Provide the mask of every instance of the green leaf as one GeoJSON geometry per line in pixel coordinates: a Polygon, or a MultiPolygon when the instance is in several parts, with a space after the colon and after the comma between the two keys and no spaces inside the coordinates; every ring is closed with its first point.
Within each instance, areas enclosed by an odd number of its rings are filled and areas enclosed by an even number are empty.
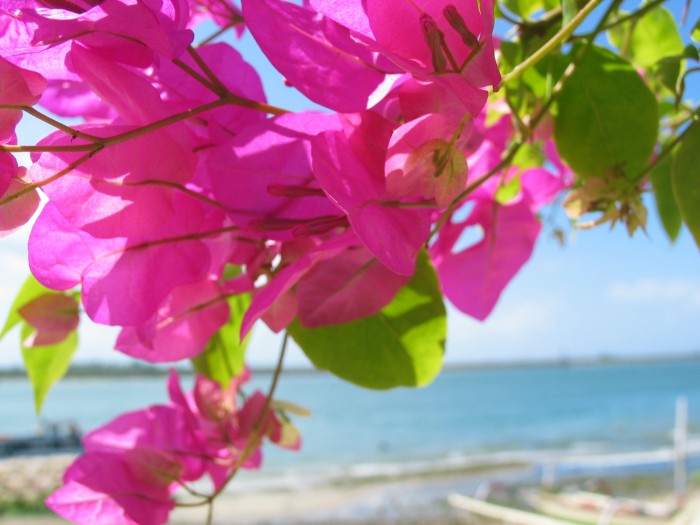
{"type": "Polygon", "coordinates": [[[520,176],[514,176],[507,182],[499,186],[495,194],[496,201],[501,204],[506,204],[513,200],[520,192],[521,186],[520,176]]]}
{"type": "Polygon", "coordinates": [[[501,4],[507,8],[511,12],[523,18],[527,18],[534,13],[544,7],[542,0],[502,0],[501,4]]]}
{"type": "Polygon", "coordinates": [[[700,60],[700,53],[698,50],[698,48],[690,44],[689,44],[684,48],[683,53],[683,57],[686,58],[692,59],[697,61],[700,60]]]}
{"type": "MultiPolygon", "coordinates": [[[[74,331],[61,342],[54,345],[27,347],[22,347],[22,353],[27,373],[33,388],[36,413],[40,413],[45,399],[52,386],[66,374],[73,356],[78,345],[78,334],[74,331]]],[[[23,342],[35,331],[30,325],[22,322],[21,335],[23,342]]]]}
{"type": "Polygon", "coordinates": [[[522,61],[522,47],[517,43],[503,40],[500,44],[500,55],[501,59],[499,65],[500,72],[504,74],[509,72],[522,61]]]}
{"type": "Polygon", "coordinates": [[[674,156],[672,166],[672,174],[673,192],[684,220],[694,237],[696,242],[700,247],[700,122],[695,122],[685,133],[674,156]]]}
{"type": "Polygon", "coordinates": [[[595,46],[580,61],[577,68],[564,84],[558,100],[558,112],[556,116],[554,137],[559,152],[580,178],[623,175],[629,179],[635,179],[646,165],[652,153],[658,130],[658,109],[656,99],[631,64],[605,49],[595,46]]]}
{"type": "Polygon", "coordinates": [[[660,6],[653,9],[637,20],[633,30],[630,43],[633,62],[645,68],[652,66],[663,58],[683,54],[684,46],[676,23],[671,13],[665,8],[660,6]]]}
{"type": "MultiPolygon", "coordinates": [[[[631,34],[632,27],[629,21],[627,22],[619,23],[610,28],[606,33],[610,44],[619,50],[622,50],[629,38],[631,38],[631,34]]],[[[621,18],[628,15],[629,13],[619,9],[617,17],[621,18]]]]}
{"type": "Polygon", "coordinates": [[[656,79],[672,93],[676,94],[678,78],[681,70],[681,62],[685,58],[680,56],[676,56],[672,57],[667,57],[663,58],[652,67],[649,71],[654,78],[656,79]]]}
{"type": "Polygon", "coordinates": [[[435,272],[426,254],[421,252],[418,260],[416,273],[410,282],[402,288],[390,304],[375,315],[345,324],[309,329],[303,328],[297,320],[289,328],[289,332],[316,367],[327,370],[348,381],[367,388],[386,389],[401,386],[422,386],[431,382],[441,369],[447,328],[446,313],[435,272]]]}
{"type": "Polygon", "coordinates": [[[700,42],[700,18],[699,18],[696,23],[691,33],[691,39],[692,39],[696,42],[700,42]]]}
{"type": "Polygon", "coordinates": [[[6,335],[12,328],[22,321],[22,319],[18,311],[25,305],[40,296],[48,292],[53,292],[40,284],[31,274],[25,281],[19,291],[11,307],[3,329],[0,333],[0,339],[6,335]]]}
{"type": "Polygon", "coordinates": [[[205,376],[221,384],[223,388],[227,388],[232,378],[243,372],[245,351],[250,336],[248,336],[240,343],[240,332],[242,319],[251,302],[250,294],[242,294],[231,297],[228,301],[231,314],[227,323],[216,333],[212,337],[203,352],[191,360],[196,371],[205,376]]]}
{"type": "Polygon", "coordinates": [[[546,159],[542,142],[539,141],[535,142],[529,142],[520,147],[513,158],[512,165],[518,168],[520,174],[521,172],[530,168],[542,166],[545,163],[546,159]]]}
{"type": "Polygon", "coordinates": [[[561,0],[562,20],[562,25],[564,26],[568,25],[570,21],[574,18],[578,11],[578,8],[576,0],[561,0]]]}
{"type": "Polygon", "coordinates": [[[670,240],[675,241],[680,231],[682,224],[682,217],[673,193],[672,174],[672,160],[671,156],[667,156],[659,162],[649,174],[654,192],[656,207],[663,226],[670,240]]]}

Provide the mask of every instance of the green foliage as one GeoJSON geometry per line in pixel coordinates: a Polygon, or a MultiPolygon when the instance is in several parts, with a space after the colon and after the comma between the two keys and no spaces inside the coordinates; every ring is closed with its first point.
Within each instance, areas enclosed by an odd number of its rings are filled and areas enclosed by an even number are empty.
{"type": "Polygon", "coordinates": [[[203,352],[191,360],[196,371],[220,384],[225,388],[229,386],[231,379],[243,371],[244,365],[245,350],[248,344],[249,336],[240,342],[240,332],[243,316],[251,302],[250,294],[241,294],[230,298],[228,302],[230,310],[230,317],[227,323],[217,332],[213,335],[203,352]]]}
{"type": "MultiPolygon", "coordinates": [[[[580,60],[574,72],[565,82],[558,100],[558,113],[555,119],[555,141],[559,152],[580,178],[592,177],[623,176],[628,179],[635,179],[648,162],[654,147],[658,131],[658,111],[656,99],[632,65],[610,51],[593,45],[580,60]]],[[[572,54],[576,55],[578,48],[574,48],[572,54]]]]}
{"type": "Polygon", "coordinates": [[[630,43],[631,59],[633,63],[648,69],[664,58],[682,54],[684,48],[682,40],[675,21],[672,15],[666,8],[660,6],[653,9],[637,20],[633,27],[630,43]]]}
{"type": "Polygon", "coordinates": [[[520,193],[521,187],[521,182],[519,176],[513,177],[507,182],[499,186],[497,190],[495,195],[496,201],[502,204],[506,204],[514,199],[520,193]]]}
{"type": "MultiPolygon", "coordinates": [[[[78,346],[78,334],[74,331],[69,334],[67,338],[57,344],[42,346],[22,347],[22,354],[28,376],[33,388],[36,413],[40,412],[46,397],[52,386],[65,375],[69,367],[72,357],[78,346]]],[[[23,322],[21,332],[22,341],[30,336],[33,330],[28,324],[23,322]]]]}
{"type": "Polygon", "coordinates": [[[578,6],[576,0],[561,0],[562,18],[562,24],[566,25],[571,22],[574,17],[578,11],[578,6]]]}
{"type": "Polygon", "coordinates": [[[559,4],[557,0],[504,0],[499,3],[513,14],[515,14],[524,19],[528,18],[539,10],[543,9],[547,10],[555,7],[559,4]]]}
{"type": "Polygon", "coordinates": [[[675,241],[679,233],[682,226],[682,217],[674,196],[671,173],[672,173],[672,160],[669,155],[655,165],[654,169],[649,174],[649,178],[653,186],[656,205],[657,210],[663,226],[671,241],[675,241]]]}
{"type": "Polygon", "coordinates": [[[23,320],[18,311],[24,306],[40,296],[52,291],[41,285],[31,274],[25,281],[19,291],[11,307],[3,329],[0,333],[0,339],[6,335],[13,328],[23,320]]]}
{"type": "Polygon", "coordinates": [[[682,138],[679,148],[675,153],[672,165],[672,178],[674,194],[684,220],[694,237],[696,242],[700,247],[700,122],[694,122],[682,138]]]}
{"type": "MultiPolygon", "coordinates": [[[[60,293],[49,289],[40,284],[34,277],[30,275],[20,289],[13,303],[0,336],[1,339],[16,326],[20,325],[21,350],[27,374],[33,388],[36,413],[40,412],[46,397],[51,388],[67,371],[78,344],[78,337],[75,331],[70,332],[65,339],[54,344],[38,346],[25,344],[35,334],[36,329],[24,320],[20,312],[23,308],[45,295],[56,295],[60,293]]],[[[77,303],[76,310],[66,313],[70,315],[77,315],[77,303]]]]}
{"type": "Polygon", "coordinates": [[[698,19],[692,30],[691,34],[691,38],[696,42],[700,42],[700,19],[698,19]]]}
{"type": "Polygon", "coordinates": [[[409,283],[401,289],[392,302],[375,315],[346,324],[310,329],[303,328],[297,321],[290,326],[289,332],[316,367],[327,370],[348,381],[367,388],[386,389],[401,386],[423,386],[433,380],[441,368],[447,329],[446,313],[435,272],[425,253],[420,254],[415,275],[409,283]]]}

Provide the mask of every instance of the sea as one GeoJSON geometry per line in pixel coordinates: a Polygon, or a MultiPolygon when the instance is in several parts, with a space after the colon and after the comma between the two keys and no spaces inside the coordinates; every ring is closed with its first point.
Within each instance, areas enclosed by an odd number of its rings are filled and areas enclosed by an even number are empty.
{"type": "MultiPolygon", "coordinates": [[[[265,445],[263,471],[248,478],[251,487],[273,486],[279,488],[352,479],[358,480],[414,474],[418,475],[527,462],[551,474],[553,467],[574,470],[584,464],[643,466],[650,468],[670,468],[673,456],[675,413],[679,397],[687,403],[688,448],[695,468],[700,468],[700,437],[700,359],[650,362],[598,364],[567,364],[446,370],[427,388],[376,391],[359,388],[322,372],[295,372],[281,375],[277,398],[303,406],[313,413],[309,418],[292,417],[303,437],[302,450],[292,452],[265,445]]],[[[118,414],[167,401],[165,378],[156,377],[64,379],[50,393],[40,417],[34,414],[30,383],[19,379],[0,379],[0,435],[24,436],[36,431],[42,422],[75,422],[84,432],[109,421],[118,414]]],[[[261,372],[247,386],[248,392],[267,389],[271,376],[261,372]]],[[[191,387],[192,377],[182,377],[185,388],[191,387]]]]}

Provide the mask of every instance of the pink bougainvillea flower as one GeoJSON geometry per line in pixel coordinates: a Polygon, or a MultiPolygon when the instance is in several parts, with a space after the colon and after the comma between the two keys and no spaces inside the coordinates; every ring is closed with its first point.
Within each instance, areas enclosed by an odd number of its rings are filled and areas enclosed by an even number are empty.
{"type": "MultiPolygon", "coordinates": [[[[118,236],[145,236],[162,231],[163,225],[183,214],[185,209],[191,209],[196,216],[202,216],[194,208],[201,207],[203,203],[173,186],[179,183],[183,185],[193,177],[197,161],[195,154],[188,147],[188,134],[181,128],[175,127],[157,131],[110,147],[80,162],[85,152],[45,152],[35,156],[30,172],[33,182],[44,183],[42,189],[67,220],[77,227],[96,237],[107,238],[118,236]],[[65,176],[55,179],[55,173],[66,172],[70,166],[75,166],[65,176]]],[[[134,128],[124,126],[81,126],[81,130],[101,136],[111,136],[130,131],[134,128]]],[[[82,140],[74,140],[62,132],[57,132],[40,141],[41,145],[57,145],[79,144],[82,140]]]]}
{"type": "Polygon", "coordinates": [[[473,116],[480,111],[486,100],[486,93],[480,89],[487,86],[497,87],[500,82],[500,76],[496,63],[492,36],[494,19],[492,2],[471,2],[464,0],[428,0],[417,3],[398,0],[383,1],[379,0],[345,0],[338,2],[315,0],[310,4],[325,16],[349,28],[353,36],[420,81],[438,84],[456,95],[473,116]]]}
{"type": "Polygon", "coordinates": [[[37,103],[46,85],[46,80],[38,73],[18,67],[1,57],[0,58],[0,104],[19,105],[31,106],[37,103]]]}
{"type": "Polygon", "coordinates": [[[5,152],[0,152],[0,199],[6,193],[13,178],[17,176],[19,169],[16,159],[12,154],[5,152]]]}
{"type": "Polygon", "coordinates": [[[500,75],[496,64],[493,44],[494,6],[492,1],[475,2],[467,0],[425,0],[419,3],[396,0],[367,0],[366,5],[367,18],[377,43],[396,56],[413,65],[404,66],[409,71],[424,71],[446,76],[462,76],[470,84],[478,88],[489,86],[497,87],[500,81],[500,75]]]}
{"type": "Polygon", "coordinates": [[[430,254],[437,271],[442,289],[446,297],[461,311],[483,321],[492,311],[505,287],[531,256],[541,225],[534,216],[529,199],[525,198],[516,203],[505,206],[493,201],[477,201],[469,217],[464,222],[449,222],[444,225],[437,240],[430,248],[430,254]],[[455,252],[460,236],[466,227],[478,226],[483,232],[483,238],[472,246],[455,252]]]}
{"type": "Polygon", "coordinates": [[[362,246],[349,248],[336,256],[319,261],[312,270],[302,277],[298,283],[296,296],[299,304],[299,318],[302,325],[310,328],[327,325],[347,323],[376,313],[390,302],[402,286],[408,281],[409,277],[397,274],[391,271],[362,246]]]}
{"type": "Polygon", "coordinates": [[[35,330],[30,337],[23,342],[23,347],[51,345],[61,342],[72,332],[76,329],[79,323],[79,305],[75,298],[67,294],[48,293],[40,296],[22,306],[18,311],[21,317],[35,330]]]}
{"type": "Polygon", "coordinates": [[[81,117],[88,121],[93,120],[101,120],[112,121],[119,115],[84,83],[72,80],[50,80],[40,100],[40,105],[58,116],[71,117],[81,117]]]}
{"type": "Polygon", "coordinates": [[[281,0],[243,0],[242,7],[247,26],[268,58],[290,83],[313,101],[336,111],[349,112],[360,111],[372,106],[387,93],[396,77],[390,75],[401,72],[388,61],[375,53],[364,43],[359,42],[348,28],[312,10],[281,0]]]}
{"type": "Polygon", "coordinates": [[[123,123],[137,125],[143,125],[168,116],[168,109],[161,99],[158,92],[144,74],[132,68],[128,68],[77,42],[74,42],[68,55],[72,69],[82,78],[82,83],[95,93],[103,102],[111,107],[121,118],[123,123]]]}
{"type": "Polygon", "coordinates": [[[216,488],[220,487],[234,468],[256,469],[260,467],[262,456],[260,449],[263,437],[267,437],[274,443],[296,451],[300,445],[298,438],[295,442],[284,441],[283,423],[267,405],[267,414],[263,413],[266,403],[266,398],[261,392],[255,392],[241,405],[238,398],[238,389],[248,380],[249,374],[246,368],[243,373],[233,378],[227,388],[205,377],[197,375],[193,392],[186,395],[180,388],[178,374],[172,370],[169,381],[169,392],[172,403],[184,411],[191,434],[196,436],[202,447],[204,455],[216,460],[207,462],[205,467],[216,488]]]}
{"type": "Polygon", "coordinates": [[[384,173],[384,159],[393,128],[389,122],[371,111],[355,115],[345,115],[345,131],[332,131],[321,134],[313,140],[313,164],[314,172],[324,190],[337,206],[345,212],[354,231],[369,250],[393,272],[403,275],[413,275],[417,254],[429,235],[431,210],[422,208],[397,206],[398,197],[388,190],[384,173]]]}
{"type": "Polygon", "coordinates": [[[2,106],[31,106],[37,103],[46,85],[46,81],[40,74],[18,67],[0,56],[0,144],[14,141],[15,127],[23,115],[20,109],[2,109],[2,106]]]}
{"type": "Polygon", "coordinates": [[[145,525],[165,523],[175,504],[171,493],[183,482],[199,479],[205,471],[200,443],[189,431],[186,416],[179,407],[171,405],[159,405],[124,414],[83,437],[84,453],[69,467],[64,476],[64,484],[46,500],[47,505],[58,514],[78,524],[106,524],[145,525]]]}
{"type": "Polygon", "coordinates": [[[169,58],[178,57],[193,40],[193,32],[186,28],[189,17],[189,6],[186,0],[167,0],[160,2],[136,2],[128,0],[111,0],[103,2],[87,2],[80,4],[57,2],[53,10],[40,9],[42,2],[29,2],[24,8],[13,13],[15,18],[31,27],[31,44],[37,48],[48,46],[74,39],[98,51],[110,59],[140,67],[146,67],[154,62],[154,53],[169,58]]]}
{"type": "MultiPolygon", "coordinates": [[[[166,482],[171,483],[178,479],[185,481],[195,480],[203,475],[205,462],[201,455],[202,449],[200,441],[190,431],[185,413],[178,406],[168,405],[156,405],[123,414],[104,425],[86,434],[82,440],[86,453],[108,453],[122,456],[131,463],[142,463],[148,456],[139,457],[137,449],[158,451],[173,458],[177,464],[174,469],[177,473],[177,477],[171,477],[166,482]]],[[[147,469],[141,469],[142,477],[146,478],[158,472],[147,473],[147,469]]]]}
{"type": "MultiPolygon", "coordinates": [[[[261,80],[256,70],[242,58],[240,54],[229,45],[221,43],[197,47],[197,53],[224,86],[233,94],[262,103],[266,102],[261,80]]],[[[153,79],[161,90],[161,97],[170,104],[187,107],[193,107],[214,101],[218,98],[212,90],[193,78],[171,62],[163,62],[153,75],[153,79]]],[[[198,115],[198,121],[204,120],[208,134],[206,141],[207,145],[225,143],[249,125],[266,120],[264,113],[238,105],[227,105],[198,115]]],[[[198,67],[193,58],[188,55],[181,60],[197,72],[198,67]]],[[[201,126],[191,126],[196,132],[201,126]]]]}
{"type": "Polygon", "coordinates": [[[86,313],[97,322],[113,325],[133,325],[146,321],[175,287],[203,280],[209,270],[210,254],[206,245],[199,237],[212,235],[200,211],[195,208],[174,216],[172,221],[162,225],[160,231],[135,239],[119,237],[111,239],[98,239],[70,224],[50,201],[38,217],[30,236],[30,268],[40,282],[52,289],[68,289],[82,283],[82,298],[86,313]]]}
{"type": "MultiPolygon", "coordinates": [[[[293,263],[281,269],[268,284],[255,295],[252,302],[244,316],[241,327],[241,340],[246,336],[256,321],[274,306],[279,297],[285,294],[320,260],[331,258],[341,253],[349,247],[357,244],[357,239],[351,230],[341,235],[321,243],[315,248],[310,250],[299,258],[293,263]]],[[[289,322],[296,316],[296,309],[284,316],[289,322]]],[[[297,301],[293,301],[293,308],[297,307],[297,301]]]]}
{"type": "Polygon", "coordinates": [[[36,189],[32,187],[26,179],[26,168],[18,167],[15,157],[9,153],[0,152],[0,238],[7,236],[28,222],[32,217],[40,205],[40,198],[36,189]]]}
{"type": "Polygon", "coordinates": [[[229,309],[219,286],[210,280],[200,282],[175,288],[150,319],[138,325],[123,328],[118,337],[115,348],[128,355],[151,362],[170,362],[193,357],[202,351],[211,337],[229,318],[229,309]]]}
{"type": "Polygon", "coordinates": [[[394,195],[401,198],[412,196],[427,199],[435,199],[439,207],[446,207],[463,191],[466,185],[468,170],[466,157],[463,150],[469,130],[466,119],[459,123],[454,117],[441,114],[428,114],[407,123],[396,129],[389,144],[385,166],[388,190],[394,195]]]}
{"type": "Polygon", "coordinates": [[[264,236],[278,240],[289,240],[330,230],[345,223],[343,215],[324,193],[314,175],[311,166],[311,140],[316,134],[331,129],[340,129],[340,124],[336,115],[313,112],[284,115],[250,126],[230,141],[212,151],[208,158],[209,173],[216,197],[228,210],[229,215],[236,225],[255,236],[264,236]]]}
{"type": "Polygon", "coordinates": [[[58,515],[78,525],[159,525],[167,522],[169,514],[175,505],[170,495],[170,482],[164,481],[156,485],[151,475],[145,480],[135,472],[134,468],[123,456],[107,453],[89,453],[78,458],[64,475],[64,484],[46,500],[46,505],[58,515]]]}

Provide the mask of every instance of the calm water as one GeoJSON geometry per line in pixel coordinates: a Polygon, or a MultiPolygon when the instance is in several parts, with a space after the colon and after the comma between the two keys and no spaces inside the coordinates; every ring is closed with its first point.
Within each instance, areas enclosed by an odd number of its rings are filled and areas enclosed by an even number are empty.
{"type": "MultiPolygon", "coordinates": [[[[428,388],[377,392],[360,389],[324,374],[294,374],[282,377],[277,396],[311,409],[313,418],[295,420],[304,437],[303,451],[296,453],[266,449],[268,469],[369,469],[373,465],[428,461],[456,462],[501,453],[531,453],[536,451],[613,452],[670,447],[676,396],[683,395],[689,399],[689,432],[700,435],[700,361],[592,366],[491,369],[445,372],[428,388]]],[[[47,420],[75,420],[85,430],[105,422],[122,412],[166,400],[165,383],[162,379],[65,380],[48,396],[43,415],[47,420]]],[[[0,434],[18,435],[31,433],[39,424],[33,413],[30,388],[26,381],[0,379],[0,434]]],[[[265,389],[269,377],[256,377],[252,387],[265,389]]]]}

